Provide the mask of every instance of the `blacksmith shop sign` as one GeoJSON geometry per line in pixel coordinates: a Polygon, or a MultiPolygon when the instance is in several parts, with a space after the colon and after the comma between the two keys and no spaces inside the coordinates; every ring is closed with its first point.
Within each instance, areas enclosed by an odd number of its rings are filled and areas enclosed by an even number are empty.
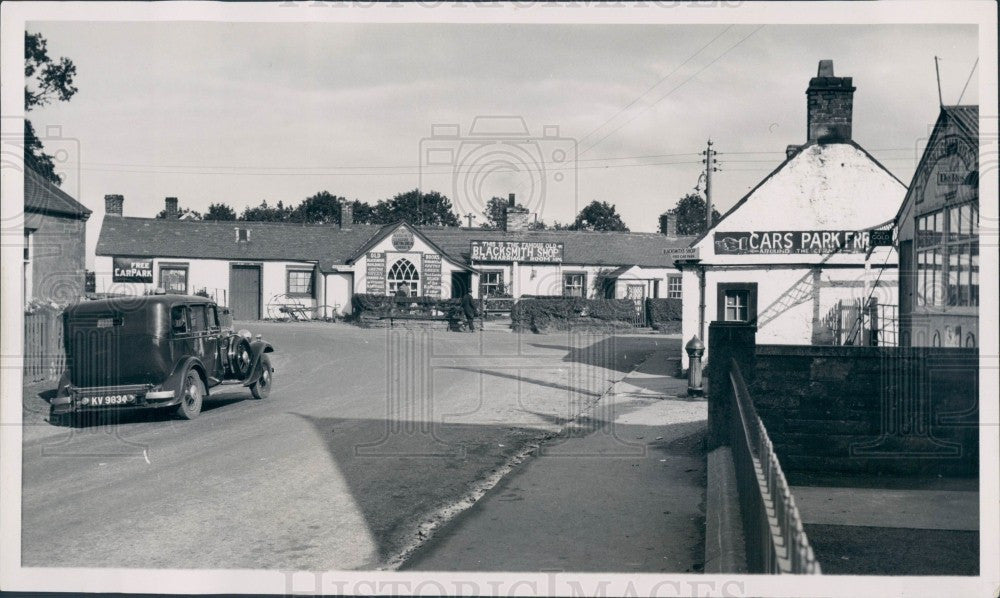
{"type": "Polygon", "coordinates": [[[367,294],[385,295],[386,291],[386,257],[384,252],[368,252],[366,262],[366,290],[367,294]]]}
{"type": "Polygon", "coordinates": [[[549,242],[484,241],[475,241],[471,241],[471,257],[472,261],[495,262],[559,263],[563,261],[563,243],[549,242]]]}
{"type": "Polygon", "coordinates": [[[153,258],[147,258],[113,257],[113,271],[112,282],[140,283],[153,283],[153,258]]]}
{"type": "Polygon", "coordinates": [[[870,240],[868,231],[843,231],[828,230],[824,231],[764,231],[742,232],[716,232],[714,238],[716,254],[829,254],[834,252],[847,253],[862,253],[868,251],[870,240]]]}

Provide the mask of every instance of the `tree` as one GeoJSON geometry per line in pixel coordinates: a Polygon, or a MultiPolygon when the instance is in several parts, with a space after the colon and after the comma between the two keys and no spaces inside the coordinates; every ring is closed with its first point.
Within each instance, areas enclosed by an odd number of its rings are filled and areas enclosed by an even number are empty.
{"type": "MultiPolygon", "coordinates": [[[[187,208],[179,208],[175,219],[179,219],[183,216],[188,215],[189,219],[200,220],[204,219],[201,213],[187,208]]],[[[159,212],[155,217],[157,219],[167,219],[167,214],[166,209],[159,212]]]]}
{"type": "Polygon", "coordinates": [[[334,224],[341,224],[341,205],[347,201],[345,198],[333,195],[326,191],[322,191],[312,196],[307,198],[290,212],[290,219],[295,222],[334,224]]]}
{"type": "Polygon", "coordinates": [[[253,207],[245,207],[238,220],[247,221],[280,222],[289,220],[292,209],[284,206],[282,201],[278,201],[275,206],[269,206],[264,199],[259,206],[253,207]]]}
{"type": "MultiPolygon", "coordinates": [[[[681,198],[676,205],[675,212],[677,220],[677,234],[682,235],[696,235],[706,232],[706,203],[704,198],[697,194],[691,193],[681,198]]],[[[721,216],[718,211],[713,208],[712,213],[713,226],[720,220],[721,216]]]]}
{"type": "Polygon", "coordinates": [[[237,218],[237,214],[233,208],[223,203],[211,203],[208,208],[202,219],[208,221],[235,221],[237,218]]]}
{"type": "Polygon", "coordinates": [[[486,219],[480,224],[481,228],[492,230],[503,230],[506,218],[506,210],[508,203],[506,199],[495,196],[488,200],[482,215],[486,219]]]}
{"type": "MultiPolygon", "coordinates": [[[[25,79],[24,100],[26,112],[49,103],[54,99],[61,101],[69,101],[78,90],[73,84],[76,68],[72,61],[64,56],[54,61],[48,54],[46,41],[42,35],[25,32],[25,79]]],[[[24,152],[25,162],[45,178],[57,185],[61,184],[61,177],[55,173],[52,156],[45,153],[42,142],[38,139],[30,121],[26,119],[24,126],[24,152]]]]}
{"type": "Polygon", "coordinates": [[[614,205],[594,200],[578,214],[573,224],[567,227],[571,230],[612,231],[629,232],[628,228],[617,213],[614,205]]]}
{"type": "Polygon", "coordinates": [[[417,225],[459,226],[459,221],[448,198],[436,191],[422,193],[418,188],[414,190],[398,194],[391,199],[379,201],[374,208],[371,222],[375,224],[387,224],[401,220],[417,225]]]}

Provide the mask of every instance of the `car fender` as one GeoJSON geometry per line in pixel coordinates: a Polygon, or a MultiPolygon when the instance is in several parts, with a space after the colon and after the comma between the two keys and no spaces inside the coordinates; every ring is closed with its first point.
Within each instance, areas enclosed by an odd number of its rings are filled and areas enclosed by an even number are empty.
{"type": "Polygon", "coordinates": [[[56,397],[68,397],[70,394],[69,389],[71,382],[70,372],[68,369],[63,371],[56,388],[56,397]]]}
{"type": "Polygon", "coordinates": [[[188,369],[192,367],[197,371],[203,383],[206,396],[210,393],[205,367],[201,360],[194,356],[187,356],[176,363],[173,371],[161,385],[162,389],[178,389],[188,369]]]}
{"type": "MultiPolygon", "coordinates": [[[[260,376],[263,370],[262,359],[263,354],[274,352],[273,346],[266,341],[260,340],[251,341],[252,363],[249,376],[243,382],[243,386],[248,386],[256,382],[260,376]]],[[[274,371],[273,366],[270,370],[274,371]]]]}

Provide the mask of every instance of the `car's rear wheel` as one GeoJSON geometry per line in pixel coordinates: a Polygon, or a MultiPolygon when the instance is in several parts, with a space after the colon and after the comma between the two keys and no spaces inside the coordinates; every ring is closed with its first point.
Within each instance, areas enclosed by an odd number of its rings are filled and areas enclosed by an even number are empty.
{"type": "Polygon", "coordinates": [[[261,356],[261,373],[257,381],[250,386],[252,396],[256,399],[263,399],[269,396],[273,382],[273,373],[269,358],[266,354],[261,356]]]}
{"type": "Polygon", "coordinates": [[[202,407],[204,395],[204,385],[198,373],[193,369],[189,369],[184,377],[180,393],[181,401],[176,408],[177,415],[184,419],[190,420],[195,418],[200,414],[202,407]]]}

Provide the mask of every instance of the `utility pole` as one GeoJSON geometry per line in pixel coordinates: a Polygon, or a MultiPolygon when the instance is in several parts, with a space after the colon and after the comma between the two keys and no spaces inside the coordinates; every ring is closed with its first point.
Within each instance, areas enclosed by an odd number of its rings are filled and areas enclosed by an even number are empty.
{"type": "Polygon", "coordinates": [[[705,175],[706,217],[706,232],[713,226],[712,217],[712,173],[718,171],[715,158],[717,152],[712,149],[713,143],[709,138],[707,145],[707,149],[701,154],[705,156],[703,162],[706,166],[705,175]]]}
{"type": "Polygon", "coordinates": [[[468,221],[468,228],[472,228],[472,220],[476,218],[475,214],[470,212],[465,215],[465,217],[468,221]]]}

